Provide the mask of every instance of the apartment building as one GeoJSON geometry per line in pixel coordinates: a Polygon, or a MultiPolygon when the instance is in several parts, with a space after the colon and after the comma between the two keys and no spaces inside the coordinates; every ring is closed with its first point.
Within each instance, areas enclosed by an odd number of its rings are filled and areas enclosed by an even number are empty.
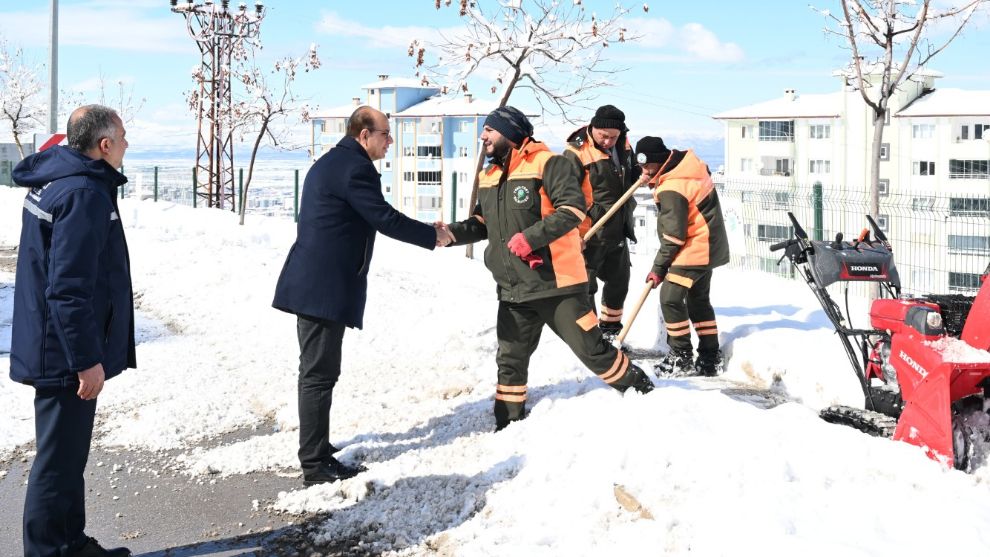
{"type": "MultiPolygon", "coordinates": [[[[990,260],[990,92],[936,88],[939,72],[922,69],[891,97],[881,151],[879,224],[893,240],[904,284],[916,291],[970,291],[979,286],[979,275],[990,260]]],[[[769,244],[790,236],[792,230],[785,211],[794,210],[805,223],[812,218],[810,194],[814,183],[822,184],[827,238],[836,232],[855,233],[863,226],[870,180],[870,158],[873,135],[872,115],[847,71],[837,71],[839,91],[821,94],[801,94],[790,88],[780,98],[719,113],[713,117],[725,123],[725,170],[719,179],[729,191],[738,191],[740,211],[751,216],[742,227],[744,257],[761,257],[763,263],[775,263],[768,250],[769,244]]],[[[874,87],[881,77],[876,68],[867,68],[864,77],[874,87]]]]}
{"type": "Polygon", "coordinates": [[[382,176],[383,195],[394,207],[411,217],[425,222],[462,220],[470,215],[469,203],[484,120],[498,105],[494,101],[475,99],[470,93],[454,98],[441,96],[441,90],[433,86],[425,86],[418,80],[380,75],[378,81],[363,86],[364,97],[354,97],[350,104],[319,112],[312,117],[313,156],[318,157],[330,149],[344,136],[348,117],[359,105],[369,105],[389,115],[394,142],[384,159],[376,163],[382,176]]]}

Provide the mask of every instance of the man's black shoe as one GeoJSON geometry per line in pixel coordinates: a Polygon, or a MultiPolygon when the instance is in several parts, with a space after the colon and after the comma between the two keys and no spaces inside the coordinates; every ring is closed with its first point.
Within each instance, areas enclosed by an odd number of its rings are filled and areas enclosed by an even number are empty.
{"type": "Polygon", "coordinates": [[[368,469],[362,465],[350,466],[342,463],[335,458],[331,457],[329,462],[320,466],[315,472],[308,474],[304,474],[304,485],[309,486],[326,483],[330,483],[351,478],[368,469]]]}
{"type": "Polygon", "coordinates": [[[90,537],[83,546],[72,553],[72,557],[130,557],[132,554],[129,549],[122,547],[111,549],[104,549],[94,538],[90,537]]]}

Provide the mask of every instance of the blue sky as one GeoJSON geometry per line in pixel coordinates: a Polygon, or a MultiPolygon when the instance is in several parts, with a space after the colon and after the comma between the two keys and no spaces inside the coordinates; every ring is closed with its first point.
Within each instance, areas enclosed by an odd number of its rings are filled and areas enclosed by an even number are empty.
{"type": "MultiPolygon", "coordinates": [[[[825,21],[802,0],[698,0],[673,2],[662,0],[650,2],[647,14],[638,2],[628,17],[628,27],[644,35],[639,43],[614,44],[607,53],[611,62],[629,69],[614,76],[615,87],[602,89],[587,111],[576,111],[570,116],[579,121],[587,119],[598,104],[614,104],[625,111],[633,136],[649,134],[680,138],[680,143],[721,136],[723,126],[710,118],[713,113],[778,97],[785,88],[796,88],[799,94],[837,91],[838,81],[830,73],[849,61],[840,41],[821,32],[825,21]]],[[[147,102],[129,129],[133,149],[148,150],[194,144],[195,122],[185,106],[183,92],[191,87],[190,70],[198,63],[200,54],[187,34],[182,16],[170,13],[168,0],[60,0],[60,87],[78,90],[92,97],[100,74],[108,84],[122,81],[147,102]]],[[[298,90],[316,106],[331,107],[346,104],[379,74],[411,76],[414,70],[406,51],[410,38],[430,36],[438,29],[455,29],[461,24],[454,8],[435,10],[433,0],[370,0],[363,2],[328,0],[269,0],[262,29],[265,57],[302,54],[312,42],[318,44],[324,67],[299,79],[298,90]]],[[[946,74],[938,86],[990,90],[990,26],[984,14],[930,66],[946,74]]],[[[0,33],[14,45],[23,47],[30,62],[46,63],[49,0],[4,0],[0,5],[0,33]]],[[[583,0],[588,10],[610,13],[613,0],[583,0]]],[[[564,133],[573,126],[548,120],[544,134],[564,133]]],[[[837,0],[811,0],[817,7],[840,11],[837,0]]],[[[474,89],[478,97],[487,97],[487,83],[474,89]]]]}

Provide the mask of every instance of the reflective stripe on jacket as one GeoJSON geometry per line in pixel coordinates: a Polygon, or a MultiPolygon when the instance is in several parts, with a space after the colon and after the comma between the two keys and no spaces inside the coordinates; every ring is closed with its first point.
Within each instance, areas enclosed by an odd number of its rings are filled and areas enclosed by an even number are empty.
{"type": "Polygon", "coordinates": [[[587,276],[577,226],[585,218],[583,197],[578,184],[578,169],[563,157],[553,154],[543,143],[529,140],[510,153],[507,172],[498,164],[490,164],[479,175],[478,203],[470,219],[449,225],[458,245],[471,243],[487,238],[489,243],[485,251],[485,263],[495,279],[500,301],[518,302],[586,291],[587,276]],[[534,269],[508,249],[507,242],[518,232],[523,233],[534,254],[543,259],[543,264],[534,269]]]}
{"type": "MultiPolygon", "coordinates": [[[[582,178],[581,187],[586,200],[587,216],[578,229],[583,237],[593,224],[603,217],[633,183],[633,173],[630,160],[631,147],[623,134],[619,140],[625,148],[617,150],[620,165],[617,165],[609,153],[598,148],[591,137],[589,127],[584,127],[573,133],[569,138],[563,155],[582,167],[582,178]]],[[[635,199],[629,198],[619,215],[612,217],[596,235],[597,239],[609,244],[618,243],[626,236],[635,241],[633,229],[632,214],[636,204],[635,199]]]]}
{"type": "Polygon", "coordinates": [[[684,267],[698,269],[709,269],[726,264],[729,260],[728,243],[718,196],[707,167],[692,151],[673,151],[658,174],[650,182],[658,209],[657,226],[660,248],[655,258],[653,270],[659,272],[674,267],[684,267]],[[663,172],[668,165],[674,166],[670,170],[663,172]]]}

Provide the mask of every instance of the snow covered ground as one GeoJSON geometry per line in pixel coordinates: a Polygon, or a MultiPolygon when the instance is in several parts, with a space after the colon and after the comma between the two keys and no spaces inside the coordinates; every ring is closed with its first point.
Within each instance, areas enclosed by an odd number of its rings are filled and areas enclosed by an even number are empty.
{"type": "MultiPolygon", "coordinates": [[[[365,330],[345,334],[343,376],[337,387],[331,425],[341,460],[364,463],[370,470],[348,481],[278,494],[275,507],[288,512],[333,510],[321,533],[327,539],[361,539],[370,550],[390,555],[600,555],[604,554],[815,555],[979,554],[990,549],[990,468],[969,475],[944,469],[911,445],[878,439],[819,420],[815,410],[832,403],[859,404],[862,395],[839,343],[806,286],[764,274],[722,269],[715,273],[713,293],[729,379],[755,387],[772,387],[796,401],[766,409],[729,396],[702,380],[661,380],[653,394],[618,394],[593,377],[548,329],[530,365],[530,418],[495,434],[491,410],[495,381],[495,301],[493,281],[481,262],[465,259],[460,247],[429,252],[379,236],[371,274],[365,330]]],[[[120,215],[127,228],[139,314],[138,367],[109,382],[99,402],[98,444],[145,449],[176,449],[191,475],[294,471],[297,431],[295,403],[297,352],[294,318],[270,308],[274,284],[295,231],[290,221],[253,217],[241,228],[231,213],[124,200],[120,215]],[[270,421],[280,424],[279,431],[210,450],[193,449],[196,440],[270,421]]],[[[0,458],[33,437],[31,390],[3,379],[0,383],[0,458]]],[[[0,188],[0,246],[17,244],[23,190],[0,188]]],[[[635,348],[653,348],[657,337],[656,292],[652,293],[627,340],[635,348]]],[[[0,272],[0,369],[7,370],[13,275],[0,272]]],[[[638,296],[649,264],[636,261],[627,309],[638,296]]]]}

